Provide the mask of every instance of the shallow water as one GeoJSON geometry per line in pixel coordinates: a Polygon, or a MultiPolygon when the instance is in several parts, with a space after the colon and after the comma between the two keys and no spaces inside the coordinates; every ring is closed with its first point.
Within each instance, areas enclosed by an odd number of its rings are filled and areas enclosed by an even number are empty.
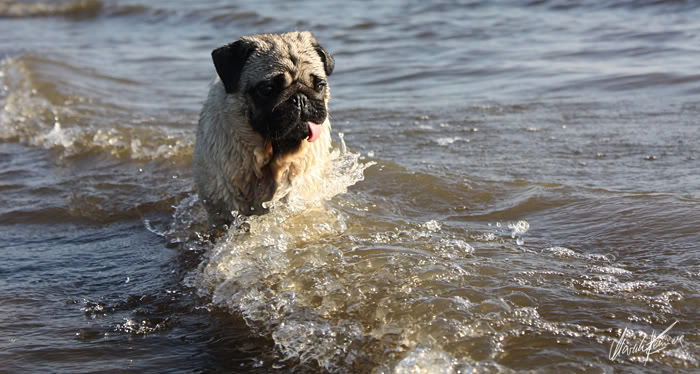
{"type": "Polygon", "coordinates": [[[640,0],[575,3],[554,1],[328,3],[295,1],[276,5],[211,0],[203,2],[81,0],[49,2],[0,1],[0,236],[4,242],[0,264],[0,367],[9,372],[457,373],[462,372],[696,372],[700,366],[700,176],[700,92],[699,7],[690,2],[640,0]],[[198,112],[214,73],[209,54],[214,48],[247,34],[310,29],[336,58],[336,69],[330,80],[335,164],[317,201],[275,207],[270,215],[244,220],[213,245],[205,236],[203,215],[192,186],[191,159],[198,112]],[[634,344],[645,344],[670,326],[656,353],[632,352],[634,344]]]}

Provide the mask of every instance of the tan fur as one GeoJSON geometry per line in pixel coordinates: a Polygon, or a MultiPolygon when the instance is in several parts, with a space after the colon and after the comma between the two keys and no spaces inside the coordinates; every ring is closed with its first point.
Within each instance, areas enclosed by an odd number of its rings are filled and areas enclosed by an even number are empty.
{"type": "MultiPolygon", "coordinates": [[[[331,145],[330,122],[328,118],[323,122],[319,139],[312,143],[304,140],[297,152],[280,155],[275,154],[271,146],[261,135],[254,131],[248,120],[249,105],[244,94],[246,88],[281,72],[293,71],[287,77],[288,81],[310,79],[310,74],[325,76],[323,63],[313,47],[315,39],[309,32],[264,35],[241,38],[253,40],[258,47],[245,64],[241,76],[238,91],[227,95],[220,78],[215,79],[211,86],[200,116],[193,160],[195,183],[199,194],[208,212],[211,226],[230,219],[232,210],[245,215],[264,213],[263,202],[274,201],[293,196],[308,198],[317,190],[328,164],[331,145]],[[293,65],[292,58],[298,61],[293,65]]],[[[325,99],[326,107],[330,97],[328,89],[325,99]]]]}

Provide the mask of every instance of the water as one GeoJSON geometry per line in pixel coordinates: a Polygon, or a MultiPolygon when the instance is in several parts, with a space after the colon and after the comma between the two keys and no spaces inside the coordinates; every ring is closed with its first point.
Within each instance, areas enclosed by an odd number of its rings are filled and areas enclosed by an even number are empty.
{"type": "Polygon", "coordinates": [[[582,2],[553,1],[333,2],[287,2],[275,5],[211,0],[202,2],[81,0],[48,2],[0,1],[0,226],[0,372],[317,373],[601,372],[696,372],[700,366],[700,208],[700,62],[700,8],[693,2],[640,0],[582,2]],[[206,238],[202,210],[192,186],[191,160],[197,116],[214,71],[210,51],[245,34],[310,29],[336,58],[330,105],[336,144],[334,167],[317,201],[275,207],[270,215],[238,221],[246,230],[231,230],[214,244],[206,238]],[[633,350],[671,326],[655,354],[633,350]]]}

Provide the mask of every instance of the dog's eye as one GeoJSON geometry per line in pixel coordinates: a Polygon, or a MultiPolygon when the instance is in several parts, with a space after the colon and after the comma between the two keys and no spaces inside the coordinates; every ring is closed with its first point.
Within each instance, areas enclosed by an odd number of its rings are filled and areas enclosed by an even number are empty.
{"type": "Polygon", "coordinates": [[[320,92],[320,91],[324,90],[327,86],[327,85],[326,81],[322,80],[317,80],[315,84],[315,89],[320,92]]]}
{"type": "Polygon", "coordinates": [[[272,86],[268,84],[263,84],[257,88],[257,93],[261,96],[265,97],[269,96],[272,92],[272,86]]]}

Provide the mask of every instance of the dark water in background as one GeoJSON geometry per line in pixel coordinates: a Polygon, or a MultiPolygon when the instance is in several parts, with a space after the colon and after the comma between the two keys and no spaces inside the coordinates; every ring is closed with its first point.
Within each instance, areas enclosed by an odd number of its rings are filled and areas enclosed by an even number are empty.
{"type": "Polygon", "coordinates": [[[581,2],[555,1],[334,2],[290,1],[271,6],[257,2],[115,1],[86,0],[69,2],[0,1],[0,269],[0,372],[300,373],[321,371],[366,373],[541,372],[696,372],[700,366],[700,73],[700,7],[695,2],[642,0],[581,2]],[[191,159],[197,115],[214,71],[209,55],[212,49],[246,34],[310,29],[336,57],[336,71],[331,78],[333,131],[344,133],[349,152],[339,152],[322,205],[300,212],[286,206],[250,222],[250,234],[234,232],[214,246],[199,238],[202,220],[192,192],[191,159]],[[659,353],[608,354],[626,327],[629,346],[651,339],[676,321],[659,353]]]}

